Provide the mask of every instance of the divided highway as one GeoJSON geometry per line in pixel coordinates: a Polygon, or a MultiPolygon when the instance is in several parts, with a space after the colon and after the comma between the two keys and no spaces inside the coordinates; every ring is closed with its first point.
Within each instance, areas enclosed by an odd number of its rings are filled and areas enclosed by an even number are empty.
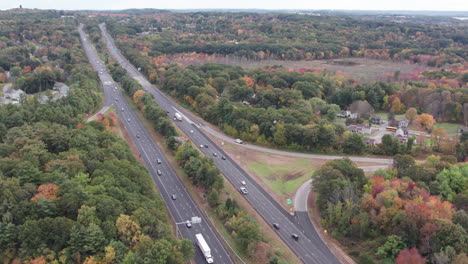
{"type": "Polygon", "coordinates": [[[91,64],[98,73],[103,86],[105,97],[105,106],[115,106],[116,111],[121,118],[130,137],[136,147],[158,188],[160,193],[166,204],[172,217],[176,223],[181,223],[185,222],[193,217],[202,217],[201,224],[193,224],[190,229],[184,224],[178,225],[182,237],[190,239],[193,243],[195,247],[195,259],[196,263],[207,263],[200,250],[196,245],[196,239],[195,234],[202,233],[209,246],[215,263],[234,263],[230,256],[223,246],[214,229],[208,224],[204,215],[192,199],[170,165],[161,151],[155,143],[146,129],[124,97],[97,54],[92,44],[83,31],[83,26],[81,23],[78,29],[85,50],[91,64]]]}
{"type": "Polygon", "coordinates": [[[128,74],[139,82],[145,90],[154,95],[156,102],[173,117],[177,111],[183,116],[182,121],[175,121],[176,124],[204,154],[213,158],[215,163],[230,182],[237,187],[241,187],[241,181],[245,181],[248,192],[245,196],[246,199],[269,224],[278,223],[280,228],[275,230],[278,234],[304,263],[323,263],[329,264],[340,263],[320,238],[311,223],[301,223],[300,219],[296,216],[292,216],[287,212],[242,169],[219,147],[206,136],[200,128],[202,125],[186,111],[174,103],[155,87],[145,79],[145,77],[132,66],[118,50],[114,44],[111,37],[107,32],[104,24],[100,24],[100,28],[108,49],[111,54],[118,63],[127,70],[128,74]],[[300,238],[295,240],[291,234],[297,234],[300,238]],[[226,159],[222,159],[223,155],[226,159]]]}

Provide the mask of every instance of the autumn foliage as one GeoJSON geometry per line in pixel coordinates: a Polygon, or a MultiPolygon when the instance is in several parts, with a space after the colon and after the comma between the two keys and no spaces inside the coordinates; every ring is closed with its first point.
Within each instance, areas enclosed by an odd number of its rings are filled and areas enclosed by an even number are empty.
{"type": "Polygon", "coordinates": [[[425,113],[423,114],[421,114],[418,119],[418,123],[422,126],[426,128],[432,127],[435,123],[436,122],[433,116],[429,114],[425,113]]]}
{"type": "Polygon", "coordinates": [[[426,263],[426,259],[421,256],[416,248],[412,248],[410,249],[405,249],[400,252],[397,257],[395,263],[398,264],[422,264],[426,263]]]}
{"type": "Polygon", "coordinates": [[[58,187],[56,184],[43,184],[38,187],[37,192],[33,198],[31,198],[32,201],[36,201],[40,198],[44,198],[50,200],[55,200],[57,199],[57,195],[58,187]]]}

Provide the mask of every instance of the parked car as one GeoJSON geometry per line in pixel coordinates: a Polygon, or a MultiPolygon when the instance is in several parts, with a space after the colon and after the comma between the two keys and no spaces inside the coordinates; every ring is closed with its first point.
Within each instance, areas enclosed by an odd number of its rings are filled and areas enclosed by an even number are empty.
{"type": "Polygon", "coordinates": [[[242,144],[243,144],[243,141],[239,139],[237,139],[236,138],[235,143],[242,144]]]}
{"type": "Polygon", "coordinates": [[[244,194],[247,194],[248,192],[246,188],[244,187],[240,187],[240,191],[244,194]]]}
{"type": "Polygon", "coordinates": [[[278,223],[274,223],[272,224],[275,229],[279,230],[280,228],[279,224],[278,223]]]}

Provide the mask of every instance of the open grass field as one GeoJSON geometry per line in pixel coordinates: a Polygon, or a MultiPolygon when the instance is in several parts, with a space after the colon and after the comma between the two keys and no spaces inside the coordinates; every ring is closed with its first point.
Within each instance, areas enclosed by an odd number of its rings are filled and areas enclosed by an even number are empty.
{"type": "Polygon", "coordinates": [[[448,123],[440,122],[442,123],[436,123],[434,126],[434,128],[444,128],[449,135],[456,134],[458,133],[458,129],[459,129],[461,125],[460,124],[448,123]]]}
{"type": "MultiPolygon", "coordinates": [[[[388,120],[388,112],[378,112],[374,113],[375,116],[379,116],[383,118],[384,120],[388,120]]],[[[396,120],[400,120],[406,116],[403,114],[396,114],[395,117],[396,120]]]]}
{"type": "Polygon", "coordinates": [[[311,177],[316,168],[309,159],[301,158],[286,160],[277,164],[272,164],[267,160],[262,160],[258,159],[254,160],[248,164],[248,167],[268,185],[273,191],[286,199],[293,197],[296,190],[302,183],[311,177]]]}
{"type": "Polygon", "coordinates": [[[396,71],[400,71],[401,74],[406,73],[422,71],[430,69],[435,69],[430,67],[416,64],[410,64],[372,59],[364,58],[345,58],[326,60],[297,61],[283,60],[261,60],[261,61],[242,59],[238,57],[231,56],[227,57],[217,57],[208,61],[203,59],[191,59],[190,62],[184,61],[182,53],[180,60],[176,56],[172,56],[170,62],[173,63],[180,63],[186,66],[191,65],[197,65],[207,63],[219,63],[240,66],[246,69],[261,68],[276,65],[280,65],[288,69],[299,69],[303,68],[308,69],[322,70],[326,69],[332,72],[342,72],[351,77],[357,80],[364,81],[369,81],[380,80],[385,81],[392,77],[396,71]]]}

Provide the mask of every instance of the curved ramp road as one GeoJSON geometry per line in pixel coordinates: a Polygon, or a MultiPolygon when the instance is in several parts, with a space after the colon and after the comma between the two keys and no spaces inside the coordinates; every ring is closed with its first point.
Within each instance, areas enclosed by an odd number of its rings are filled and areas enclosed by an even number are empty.
{"type": "Polygon", "coordinates": [[[108,49],[111,54],[118,63],[127,70],[128,74],[140,82],[144,89],[153,94],[158,104],[169,113],[172,118],[177,112],[183,115],[183,120],[175,122],[181,130],[183,130],[196,146],[207,145],[209,148],[201,147],[201,151],[208,156],[212,157],[215,163],[230,182],[234,185],[240,187],[241,181],[245,181],[248,192],[244,197],[269,224],[278,223],[281,228],[275,231],[297,255],[304,263],[320,263],[329,264],[340,263],[337,259],[331,252],[318,236],[311,222],[306,226],[301,225],[296,217],[291,215],[287,212],[278,204],[244,171],[220,148],[209,139],[198,127],[197,121],[187,112],[175,104],[160,91],[149,83],[118,51],[114,44],[110,35],[106,32],[104,24],[100,24],[101,30],[103,35],[108,49]],[[299,240],[292,239],[292,234],[298,234],[299,240]],[[305,230],[307,229],[312,235],[306,235],[305,230]],[[226,157],[226,160],[221,159],[222,155],[226,157]]]}
{"type": "Polygon", "coordinates": [[[180,233],[183,237],[191,240],[195,247],[195,259],[196,263],[207,263],[200,250],[196,245],[196,241],[195,234],[202,233],[210,248],[215,263],[224,263],[229,264],[234,263],[217,236],[215,230],[208,224],[204,215],[194,202],[173,169],[169,164],[164,156],[130,106],[127,102],[110,75],[106,70],[104,65],[100,60],[93,46],[88,39],[82,29],[83,25],[80,25],[78,29],[87,55],[93,67],[97,71],[102,82],[105,96],[106,106],[114,105],[125,126],[131,139],[135,145],[159,190],[161,195],[165,202],[173,219],[177,223],[185,222],[195,216],[203,218],[201,223],[188,228],[184,225],[178,225],[180,233]],[[172,195],[176,195],[176,199],[172,199],[172,195]],[[163,174],[158,176],[158,170],[163,174]]]}

